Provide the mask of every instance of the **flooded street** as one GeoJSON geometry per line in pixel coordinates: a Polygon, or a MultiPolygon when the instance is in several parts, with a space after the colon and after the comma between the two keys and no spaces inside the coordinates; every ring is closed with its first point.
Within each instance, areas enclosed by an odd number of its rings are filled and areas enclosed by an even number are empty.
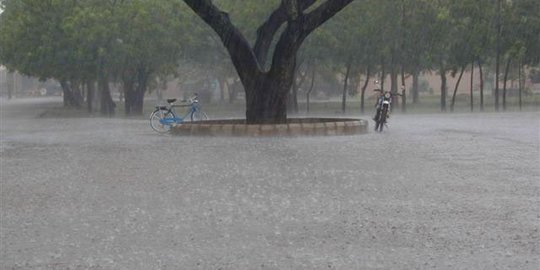
{"type": "Polygon", "coordinates": [[[133,119],[79,118],[55,119],[41,116],[51,106],[60,106],[59,99],[1,101],[0,269],[362,269],[538,269],[540,255],[540,112],[412,115],[391,115],[388,131],[353,136],[277,138],[185,137],[160,136],[152,131],[147,120],[133,119]]]}

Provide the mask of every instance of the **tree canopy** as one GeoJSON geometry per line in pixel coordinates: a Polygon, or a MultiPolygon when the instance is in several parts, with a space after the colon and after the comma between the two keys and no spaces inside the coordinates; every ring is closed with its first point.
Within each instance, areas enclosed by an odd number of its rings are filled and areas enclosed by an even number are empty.
{"type": "MultiPolygon", "coordinates": [[[[318,63],[324,65],[345,83],[342,91],[354,94],[361,81],[374,76],[391,78],[390,90],[397,91],[400,76],[413,76],[413,103],[418,101],[418,76],[423,72],[436,72],[444,82],[447,74],[453,76],[461,70],[473,66],[481,67],[485,73],[493,74],[498,69],[501,81],[512,67],[537,66],[540,61],[540,6],[535,0],[459,0],[398,0],[277,0],[261,1],[227,0],[180,1],[174,0],[49,0],[0,0],[0,64],[26,75],[63,82],[66,103],[79,107],[85,99],[88,103],[98,100],[103,113],[109,114],[115,111],[108,87],[109,82],[119,82],[126,95],[126,113],[141,113],[144,94],[152,89],[154,80],[183,73],[185,77],[215,78],[227,84],[229,78],[237,76],[243,81],[246,97],[250,100],[249,88],[262,88],[271,73],[287,72],[295,75],[297,65],[318,63]],[[93,86],[97,81],[98,93],[87,92],[86,98],[76,93],[79,86],[93,86]],[[250,81],[258,74],[266,74],[264,80],[250,81]],[[294,52],[294,57],[284,56],[288,52],[294,52]]],[[[275,84],[267,87],[288,89],[293,88],[294,75],[285,84],[275,84]]],[[[448,85],[441,86],[441,108],[445,109],[448,85]]],[[[308,76],[305,67],[297,76],[308,76]]]]}

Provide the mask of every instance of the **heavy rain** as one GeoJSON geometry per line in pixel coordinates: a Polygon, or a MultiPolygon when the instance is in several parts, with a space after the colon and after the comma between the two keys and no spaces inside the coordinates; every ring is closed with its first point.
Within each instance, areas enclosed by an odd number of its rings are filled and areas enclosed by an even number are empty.
{"type": "Polygon", "coordinates": [[[61,1],[0,0],[0,269],[538,269],[540,260],[540,7],[535,0],[463,0],[457,1],[393,0],[198,0],[61,1]],[[217,119],[224,122],[241,119],[247,133],[254,125],[259,134],[220,133],[199,134],[195,131],[217,119]],[[356,134],[340,133],[338,119],[360,119],[368,126],[356,134]],[[260,134],[265,126],[288,126],[289,136],[260,134]],[[322,133],[304,133],[309,123],[327,119],[334,121],[319,124],[329,130],[322,133]],[[178,135],[172,131],[191,125],[192,133],[178,135]],[[294,119],[302,122],[298,133],[290,131],[294,119]]]}

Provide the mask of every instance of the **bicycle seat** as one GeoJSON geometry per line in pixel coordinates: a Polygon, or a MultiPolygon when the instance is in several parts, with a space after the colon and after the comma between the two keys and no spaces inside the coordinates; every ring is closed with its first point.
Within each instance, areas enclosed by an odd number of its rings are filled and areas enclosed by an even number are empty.
{"type": "Polygon", "coordinates": [[[170,103],[174,103],[177,99],[167,99],[167,102],[170,103]]]}

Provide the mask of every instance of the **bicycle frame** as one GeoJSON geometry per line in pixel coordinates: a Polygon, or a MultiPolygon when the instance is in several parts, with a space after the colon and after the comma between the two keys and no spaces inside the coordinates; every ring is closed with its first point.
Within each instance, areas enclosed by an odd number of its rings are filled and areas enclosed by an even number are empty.
{"type": "Polygon", "coordinates": [[[163,125],[167,125],[182,124],[185,118],[192,115],[200,110],[199,100],[195,99],[191,99],[189,104],[175,105],[177,104],[171,104],[168,106],[156,106],[156,109],[159,109],[162,113],[163,109],[167,111],[159,121],[163,125]],[[186,113],[181,117],[179,117],[174,108],[177,107],[189,107],[186,113]],[[169,114],[173,117],[164,117],[169,114]]]}
{"type": "Polygon", "coordinates": [[[167,111],[166,115],[170,114],[174,117],[163,117],[160,121],[161,124],[165,125],[182,124],[185,118],[191,115],[200,109],[199,108],[198,102],[193,102],[189,105],[175,105],[174,104],[169,107],[167,106],[159,106],[156,108],[168,110],[167,111]],[[186,107],[186,106],[190,107],[186,113],[183,117],[178,117],[176,112],[174,108],[177,107],[186,107]]]}

